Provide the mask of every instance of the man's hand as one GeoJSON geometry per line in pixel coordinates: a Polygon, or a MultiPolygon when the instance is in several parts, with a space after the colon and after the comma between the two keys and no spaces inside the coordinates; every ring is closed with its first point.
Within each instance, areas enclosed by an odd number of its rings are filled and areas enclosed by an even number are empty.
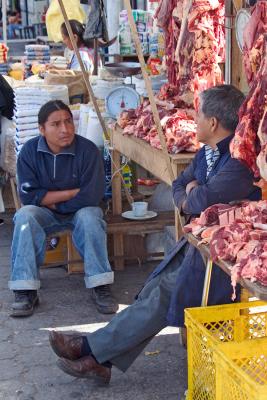
{"type": "Polygon", "coordinates": [[[70,194],[70,198],[72,198],[76,196],[80,191],[79,187],[78,189],[73,189],[69,190],[70,194]]]}
{"type": "Polygon", "coordinates": [[[42,206],[46,206],[52,209],[57,203],[59,203],[67,201],[73,198],[79,193],[80,189],[81,188],[75,188],[77,189],[72,189],[57,191],[48,191],[42,200],[41,203],[42,206]]]}
{"type": "Polygon", "coordinates": [[[191,190],[196,187],[199,186],[197,181],[195,180],[191,181],[191,182],[187,184],[186,189],[186,195],[188,196],[191,190]]]}

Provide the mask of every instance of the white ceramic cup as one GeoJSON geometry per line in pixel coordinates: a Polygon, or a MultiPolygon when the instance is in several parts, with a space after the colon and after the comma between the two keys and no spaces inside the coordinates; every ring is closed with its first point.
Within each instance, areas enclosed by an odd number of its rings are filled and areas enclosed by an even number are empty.
{"type": "Polygon", "coordinates": [[[133,202],[132,205],[132,209],[134,216],[138,217],[142,217],[146,215],[147,213],[148,203],[146,202],[133,202]]]}

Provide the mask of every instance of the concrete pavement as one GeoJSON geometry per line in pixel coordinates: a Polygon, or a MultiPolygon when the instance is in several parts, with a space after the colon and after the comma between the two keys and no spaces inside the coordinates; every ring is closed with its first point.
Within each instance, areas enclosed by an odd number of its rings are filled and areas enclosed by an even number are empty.
{"type": "MultiPolygon", "coordinates": [[[[153,340],[128,371],[124,374],[113,367],[110,385],[106,387],[101,387],[84,380],[73,378],[63,373],[56,365],[56,356],[50,348],[48,340],[48,331],[54,328],[63,329],[67,331],[93,331],[108,321],[113,317],[99,314],[92,303],[88,291],[84,288],[83,275],[74,275],[68,276],[63,268],[41,270],[42,287],[40,291],[41,304],[31,318],[15,319],[9,317],[9,307],[14,295],[7,288],[9,273],[10,251],[12,232],[12,221],[10,216],[4,216],[6,222],[0,229],[0,266],[1,270],[0,293],[0,400],[83,400],[87,399],[104,400],[181,400],[186,387],[186,352],[179,344],[177,329],[170,328],[163,331],[157,336],[153,340]],[[157,355],[146,355],[145,351],[151,353],[159,351],[157,355]]],[[[137,266],[127,267],[125,271],[116,272],[113,291],[122,307],[129,305],[148,274],[153,268],[153,264],[146,264],[141,267],[137,266]]]]}

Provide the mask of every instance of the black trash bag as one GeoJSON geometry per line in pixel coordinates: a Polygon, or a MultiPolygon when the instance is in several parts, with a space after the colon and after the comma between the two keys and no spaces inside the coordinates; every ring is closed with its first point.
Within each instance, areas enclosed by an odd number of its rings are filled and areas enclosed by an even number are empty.
{"type": "Polygon", "coordinates": [[[85,41],[92,39],[101,38],[105,41],[108,41],[108,38],[106,22],[104,6],[103,0],[88,0],[90,7],[84,34],[83,37],[85,41]]]}
{"type": "Polygon", "coordinates": [[[4,77],[0,74],[0,114],[5,117],[11,120],[13,116],[15,104],[14,103],[14,94],[13,90],[4,77]]]}

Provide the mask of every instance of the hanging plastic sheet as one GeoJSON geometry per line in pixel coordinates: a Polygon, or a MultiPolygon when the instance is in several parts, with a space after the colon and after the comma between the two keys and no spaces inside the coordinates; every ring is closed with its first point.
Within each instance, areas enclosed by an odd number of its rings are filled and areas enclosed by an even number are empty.
{"type": "MultiPolygon", "coordinates": [[[[52,0],[50,5],[46,14],[46,25],[49,39],[57,42],[62,41],[62,38],[60,28],[64,20],[59,4],[57,0],[52,0]]],[[[82,23],[84,23],[86,19],[86,15],[83,9],[80,4],[80,0],[63,0],[64,5],[68,18],[69,19],[73,19],[77,20],[82,23]]]]}
{"type": "Polygon", "coordinates": [[[89,5],[90,7],[89,12],[87,18],[87,22],[84,35],[84,39],[87,40],[91,39],[100,38],[104,39],[104,41],[108,41],[108,38],[106,24],[105,13],[103,0],[90,0],[89,5]]]}

